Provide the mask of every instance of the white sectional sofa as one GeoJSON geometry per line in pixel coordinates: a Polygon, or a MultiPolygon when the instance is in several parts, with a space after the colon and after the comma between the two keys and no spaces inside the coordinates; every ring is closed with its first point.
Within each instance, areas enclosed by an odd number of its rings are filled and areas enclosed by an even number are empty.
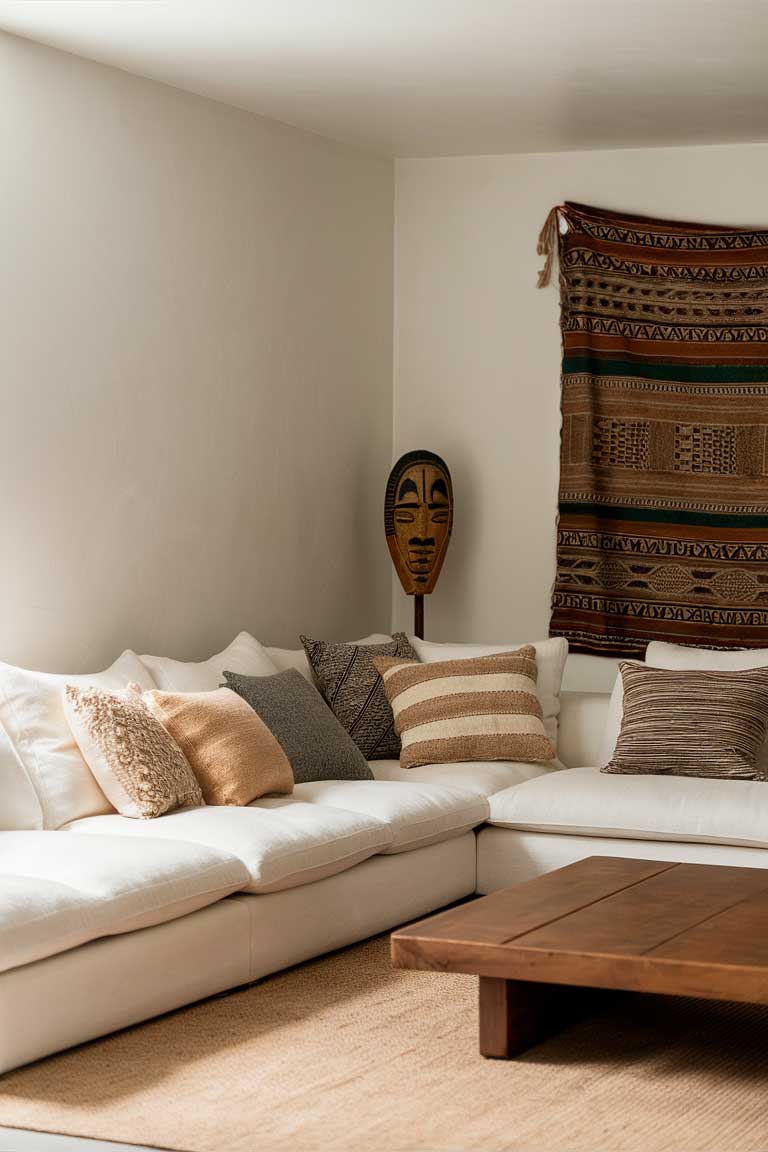
{"type": "MultiPolygon", "coordinates": [[[[426,914],[475,892],[486,893],[595,853],[768,867],[768,785],[750,782],[607,776],[596,768],[617,662],[570,656],[561,697],[559,756],[566,768],[508,764],[444,765],[403,772],[396,761],[372,762],[374,781],[325,781],[298,785],[291,796],[262,799],[245,808],[189,808],[147,822],[105,813],[73,819],[56,830],[44,829],[35,789],[22,770],[4,774],[0,806],[0,906],[0,1071],[239,985],[426,914]]],[[[296,665],[297,654],[268,650],[277,666],[296,665]]]]}

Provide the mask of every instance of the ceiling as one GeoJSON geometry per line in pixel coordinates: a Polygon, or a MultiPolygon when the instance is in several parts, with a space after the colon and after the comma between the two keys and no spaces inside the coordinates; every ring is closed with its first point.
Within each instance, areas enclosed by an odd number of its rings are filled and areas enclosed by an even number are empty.
{"type": "Polygon", "coordinates": [[[0,0],[0,28],[388,156],[425,156],[768,140],[768,2],[764,0],[0,0]]]}

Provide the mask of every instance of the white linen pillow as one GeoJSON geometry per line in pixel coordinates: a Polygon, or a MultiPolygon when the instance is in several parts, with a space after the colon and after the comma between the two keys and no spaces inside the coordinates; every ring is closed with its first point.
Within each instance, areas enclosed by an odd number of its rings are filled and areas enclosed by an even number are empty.
{"type": "MultiPolygon", "coordinates": [[[[655,641],[649,644],[646,651],[645,664],[666,670],[743,671],[768,666],[768,649],[761,649],[718,651],[655,641]]],[[[758,757],[758,763],[762,771],[768,771],[768,739],[758,757]]]]}
{"type": "Polygon", "coordinates": [[[156,687],[152,677],[135,653],[128,650],[109,668],[102,672],[82,675],[64,675],[35,672],[0,663],[0,720],[36,792],[42,811],[42,828],[57,829],[72,820],[111,812],[112,808],[84,760],[65,717],[61,693],[65,684],[111,689],[124,689],[133,680],[144,690],[156,687]]]}
{"type": "MultiPolygon", "coordinates": [[[[537,678],[536,691],[542,708],[544,727],[550,741],[557,752],[558,720],[560,708],[560,691],[568,650],[568,640],[557,637],[537,642],[530,642],[536,650],[537,678]]],[[[496,645],[444,643],[425,641],[409,635],[410,641],[422,662],[427,663],[442,661],[478,658],[517,650],[527,642],[496,645]]]]}
{"type": "Polygon", "coordinates": [[[39,800],[28,774],[5,731],[0,724],[0,831],[27,830],[42,830],[42,811],[39,800]]]}
{"type": "MultiPolygon", "coordinates": [[[[613,757],[620,731],[623,717],[623,678],[618,670],[611,695],[599,752],[599,768],[607,765],[613,757]]],[[[625,662],[634,665],[644,666],[644,662],[629,660],[625,662]]]]}
{"type": "Polygon", "coordinates": [[[248,633],[243,630],[224,650],[201,662],[186,662],[164,657],[142,655],[140,659],[154,678],[155,683],[151,686],[167,692],[195,692],[216,690],[222,685],[224,670],[244,675],[259,676],[273,675],[279,670],[262,645],[248,633]]]}
{"type": "Polygon", "coordinates": [[[655,641],[649,643],[645,656],[645,663],[651,666],[669,670],[742,671],[768,666],[768,649],[735,650],[723,651],[691,647],[663,642],[655,641]]]}
{"type": "MultiPolygon", "coordinates": [[[[295,668],[311,683],[315,684],[315,680],[304,648],[293,650],[271,647],[267,647],[265,651],[276,666],[278,671],[284,671],[290,668],[295,668]]],[[[349,642],[359,645],[370,645],[389,642],[392,637],[386,634],[372,634],[364,638],[349,642]]]]}

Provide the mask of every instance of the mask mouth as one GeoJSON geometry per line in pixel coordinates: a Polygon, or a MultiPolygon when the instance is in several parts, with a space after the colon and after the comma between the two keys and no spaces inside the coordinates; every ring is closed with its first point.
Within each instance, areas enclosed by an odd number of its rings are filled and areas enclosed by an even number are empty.
{"type": "Polygon", "coordinates": [[[417,573],[429,572],[433,566],[435,553],[434,547],[427,549],[409,549],[408,554],[408,565],[412,572],[417,573]]]}

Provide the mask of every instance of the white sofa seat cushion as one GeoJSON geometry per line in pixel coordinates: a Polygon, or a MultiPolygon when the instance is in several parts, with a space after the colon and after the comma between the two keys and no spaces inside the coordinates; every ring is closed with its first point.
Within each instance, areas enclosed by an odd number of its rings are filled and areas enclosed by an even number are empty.
{"type": "Polygon", "coordinates": [[[299,886],[340,872],[388,847],[394,837],[385,821],[367,815],[306,803],[295,803],[288,797],[273,799],[273,807],[206,807],[176,811],[150,821],[137,821],[117,815],[93,817],[68,825],[72,834],[103,834],[142,838],[146,843],[153,840],[186,841],[234,853],[244,864],[249,874],[243,891],[254,893],[269,892],[299,886]]]}
{"type": "MultiPolygon", "coordinates": [[[[382,820],[390,827],[393,836],[392,843],[382,851],[388,854],[411,850],[460,835],[484,822],[488,816],[488,804],[486,798],[465,790],[432,784],[375,780],[344,780],[340,781],[315,781],[295,785],[294,796],[297,800],[369,815],[382,820]]],[[[270,801],[258,800],[255,805],[269,805],[270,801]]]]}
{"type": "Polygon", "coordinates": [[[490,798],[490,822],[496,826],[534,831],[620,838],[726,844],[750,847],[768,847],[768,784],[763,782],[668,776],[620,776],[601,773],[598,768],[586,767],[562,771],[501,792],[490,798]]]}
{"type": "Polygon", "coordinates": [[[96,937],[130,931],[166,922],[206,906],[246,886],[250,877],[242,861],[229,852],[199,845],[158,840],[143,843],[123,838],[102,836],[84,837],[53,831],[21,831],[0,833],[0,971],[15,967],[77,946],[96,937]]]}
{"type": "Polygon", "coordinates": [[[139,658],[152,676],[155,684],[160,690],[168,692],[185,692],[212,691],[222,686],[224,670],[246,675],[265,676],[276,674],[278,669],[261,644],[247,632],[243,631],[222,651],[201,662],[187,662],[160,656],[143,655],[139,658]]]}
{"type": "Polygon", "coordinates": [[[59,952],[66,951],[102,934],[97,926],[99,919],[99,910],[89,898],[69,887],[51,880],[43,880],[32,877],[0,875],[0,972],[25,965],[59,952]]]}
{"type": "Polygon", "coordinates": [[[458,788],[486,797],[522,782],[556,771],[551,765],[543,764],[500,761],[490,762],[475,762],[469,761],[450,764],[441,763],[422,766],[410,769],[402,769],[398,760],[369,761],[369,766],[377,780],[448,786],[453,789],[458,788]]]}

